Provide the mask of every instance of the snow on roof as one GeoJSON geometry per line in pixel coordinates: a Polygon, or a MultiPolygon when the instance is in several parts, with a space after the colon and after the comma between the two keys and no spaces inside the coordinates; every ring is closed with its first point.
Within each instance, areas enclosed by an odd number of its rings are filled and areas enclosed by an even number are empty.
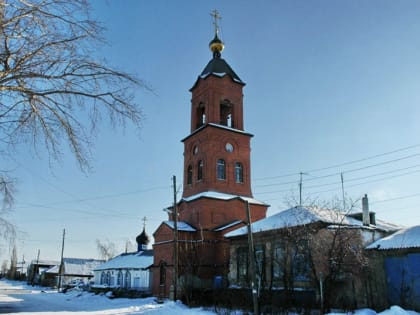
{"type": "Polygon", "coordinates": [[[376,224],[370,226],[373,226],[384,231],[391,232],[393,232],[402,229],[403,227],[399,225],[391,223],[378,219],[376,219],[376,224]]]}
{"type": "Polygon", "coordinates": [[[249,133],[242,130],[227,126],[227,125],[218,124],[214,123],[208,123],[209,126],[211,126],[223,129],[229,130],[234,132],[253,136],[253,135],[249,133]]]}
{"type": "MultiPolygon", "coordinates": [[[[330,224],[349,225],[351,226],[356,225],[360,225],[360,221],[346,216],[345,214],[339,211],[330,209],[314,207],[306,207],[298,206],[280,212],[267,218],[262,219],[251,224],[252,233],[261,232],[288,227],[298,226],[316,222],[322,222],[330,224]]],[[[225,235],[227,237],[233,237],[246,234],[247,232],[247,228],[246,226],[230,232],[225,235]]]]}
{"type": "MultiPolygon", "coordinates": [[[[67,275],[89,276],[93,276],[93,270],[104,262],[103,260],[86,259],[70,258],[64,258],[64,274],[67,275]]],[[[45,272],[49,273],[58,274],[59,272],[59,265],[56,265],[45,272]]]]}
{"type": "MultiPolygon", "coordinates": [[[[178,231],[193,232],[197,231],[196,230],[196,229],[187,223],[182,221],[178,221],[177,223],[177,227],[178,231]]],[[[174,221],[164,221],[164,223],[170,227],[172,229],[174,229],[174,221]]]]}
{"type": "Polygon", "coordinates": [[[148,267],[153,264],[153,255],[151,249],[146,251],[142,251],[133,253],[125,253],[115,257],[94,269],[96,271],[106,270],[113,269],[144,269],[148,267]]]}
{"type": "Polygon", "coordinates": [[[35,265],[46,266],[50,266],[59,265],[60,263],[59,261],[51,260],[38,260],[36,259],[31,261],[31,264],[35,265]]]}
{"type": "Polygon", "coordinates": [[[219,227],[213,230],[216,231],[221,231],[229,228],[239,224],[244,222],[240,220],[236,220],[232,222],[219,227]]]}
{"type": "Polygon", "coordinates": [[[420,225],[402,229],[384,238],[378,240],[373,243],[366,248],[368,249],[372,249],[387,250],[391,249],[414,248],[420,248],[420,225]]]}
{"type": "Polygon", "coordinates": [[[224,200],[228,200],[235,199],[235,198],[240,199],[244,201],[248,201],[251,204],[267,205],[263,202],[262,202],[250,197],[235,195],[223,193],[212,191],[206,191],[188,197],[182,198],[181,201],[185,201],[187,202],[195,200],[201,198],[208,198],[224,200]]]}

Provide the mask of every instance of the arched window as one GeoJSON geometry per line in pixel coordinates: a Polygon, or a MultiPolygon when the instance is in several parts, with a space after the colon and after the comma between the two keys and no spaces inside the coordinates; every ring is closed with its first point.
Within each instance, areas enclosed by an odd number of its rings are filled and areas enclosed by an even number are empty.
{"type": "Polygon", "coordinates": [[[106,272],[103,271],[101,274],[100,284],[107,284],[106,281],[106,272]]]}
{"type": "Polygon", "coordinates": [[[201,159],[198,163],[197,170],[197,180],[200,181],[203,179],[203,162],[201,159]]]}
{"type": "Polygon", "coordinates": [[[123,285],[123,275],[121,269],[119,272],[118,270],[117,281],[117,285],[118,287],[122,287],[123,285]]]}
{"type": "Polygon", "coordinates": [[[235,182],[238,183],[243,183],[243,167],[242,163],[238,162],[236,162],[235,165],[235,182]]]}
{"type": "Polygon", "coordinates": [[[223,159],[219,159],[217,162],[217,179],[221,180],[225,180],[226,178],[226,168],[225,161],[223,159]]]}
{"type": "Polygon", "coordinates": [[[106,278],[105,282],[107,285],[111,285],[111,274],[109,270],[106,274],[106,278]]]}
{"type": "Polygon", "coordinates": [[[130,288],[131,286],[131,275],[129,271],[127,270],[125,274],[125,288],[130,288]]]}
{"type": "Polygon", "coordinates": [[[187,184],[190,185],[192,184],[193,173],[193,169],[191,165],[189,165],[187,169],[187,184]]]}

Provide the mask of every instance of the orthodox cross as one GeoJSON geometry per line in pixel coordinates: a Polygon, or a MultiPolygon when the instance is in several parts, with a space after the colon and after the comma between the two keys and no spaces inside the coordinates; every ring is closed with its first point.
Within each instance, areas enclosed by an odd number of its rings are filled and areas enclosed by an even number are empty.
{"type": "Polygon", "coordinates": [[[219,13],[215,8],[210,14],[213,18],[214,20],[213,24],[215,28],[215,34],[218,34],[219,33],[219,29],[218,20],[221,20],[221,17],[219,13]]]}
{"type": "Polygon", "coordinates": [[[146,217],[143,217],[142,222],[143,220],[143,227],[145,230],[145,227],[147,219],[146,217]]]}

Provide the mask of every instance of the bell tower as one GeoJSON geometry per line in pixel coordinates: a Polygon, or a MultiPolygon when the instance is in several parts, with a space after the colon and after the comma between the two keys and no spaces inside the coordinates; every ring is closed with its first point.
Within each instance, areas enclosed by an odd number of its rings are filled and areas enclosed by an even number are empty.
{"type": "Polygon", "coordinates": [[[253,135],[244,131],[243,88],[245,84],[221,56],[224,46],[219,36],[218,19],[220,18],[217,11],[213,11],[215,34],[209,45],[212,57],[191,88],[191,116],[190,134],[182,140],[184,144],[184,166],[182,198],[176,204],[167,208],[168,220],[163,222],[154,233],[153,295],[167,297],[172,288],[176,295],[178,283],[183,283],[188,288],[212,288],[216,279],[226,279],[229,268],[229,241],[224,238],[225,233],[245,225],[248,220],[246,213],[249,209],[252,222],[265,218],[268,205],[253,198],[251,190],[250,141],[253,135]]]}
{"type": "Polygon", "coordinates": [[[191,122],[190,135],[183,139],[184,145],[184,184],[183,197],[188,197],[203,192],[211,191],[252,197],[250,182],[251,178],[250,157],[250,140],[252,135],[244,131],[243,106],[243,94],[242,90],[245,84],[221,56],[224,46],[220,39],[217,21],[220,17],[215,10],[212,15],[215,21],[215,35],[209,44],[213,57],[203,70],[190,90],[192,94],[191,105],[191,122]]]}

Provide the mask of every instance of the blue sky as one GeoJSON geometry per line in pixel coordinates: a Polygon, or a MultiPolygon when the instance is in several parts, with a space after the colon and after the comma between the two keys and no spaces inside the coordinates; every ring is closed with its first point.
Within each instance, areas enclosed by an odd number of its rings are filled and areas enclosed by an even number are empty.
{"type": "MultiPolygon", "coordinates": [[[[222,55],[244,82],[244,110],[245,130],[255,135],[251,142],[252,182],[254,197],[270,204],[269,215],[286,208],[286,199],[298,195],[299,172],[303,172],[303,199],[330,200],[341,195],[340,173],[343,173],[345,192],[348,197],[357,200],[367,193],[378,218],[406,226],[420,224],[420,92],[420,1],[356,1],[245,1],[133,1],[99,0],[92,3],[93,14],[106,28],[104,35],[110,44],[98,49],[97,54],[112,64],[143,79],[154,89],[154,94],[140,89],[134,93],[146,116],[140,134],[131,127],[113,129],[105,122],[100,126],[92,152],[91,172],[87,174],[81,172],[72,156],[64,150],[62,160],[50,163],[45,152],[38,151],[36,158],[23,146],[7,165],[18,180],[15,210],[8,216],[20,229],[17,247],[19,259],[24,255],[27,261],[35,258],[39,248],[43,259],[59,259],[62,231],[66,228],[66,241],[64,253],[66,257],[97,257],[96,239],[114,242],[122,252],[127,240],[133,242],[142,229],[142,218],[147,216],[147,230],[150,235],[167,215],[162,209],[172,203],[172,174],[182,184],[183,146],[180,140],[189,134],[190,120],[190,88],[211,57],[208,45],[214,34],[210,12],[217,7],[221,15],[221,36],[226,45],[222,55]]],[[[0,250],[1,259],[8,259],[8,247],[2,246],[0,250]]]]}

